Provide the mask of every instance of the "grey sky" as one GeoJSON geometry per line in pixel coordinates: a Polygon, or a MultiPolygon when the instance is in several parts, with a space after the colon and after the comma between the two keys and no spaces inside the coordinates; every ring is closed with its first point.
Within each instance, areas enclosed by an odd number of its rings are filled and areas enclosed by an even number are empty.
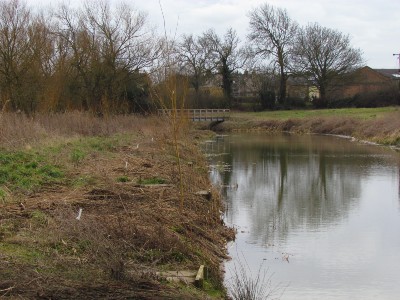
{"type": "MultiPolygon", "coordinates": [[[[399,35],[400,29],[400,0],[394,0],[268,0],[174,0],[130,0],[124,2],[131,3],[139,10],[147,12],[151,23],[157,26],[161,34],[163,27],[163,21],[159,3],[160,1],[164,12],[167,34],[179,36],[184,33],[199,34],[210,28],[214,28],[221,35],[227,28],[232,27],[236,30],[243,42],[248,32],[248,11],[266,2],[275,6],[287,9],[289,15],[301,25],[305,25],[311,22],[317,22],[323,26],[335,29],[350,35],[353,46],[363,51],[366,64],[373,68],[398,68],[398,61],[392,54],[400,52],[400,39],[399,35]]],[[[49,3],[53,5],[62,0],[28,0],[28,5],[35,6],[39,3],[49,3]]],[[[73,4],[83,2],[76,0],[68,0],[73,4]]],[[[116,3],[121,1],[115,0],[108,0],[116,3]]]]}

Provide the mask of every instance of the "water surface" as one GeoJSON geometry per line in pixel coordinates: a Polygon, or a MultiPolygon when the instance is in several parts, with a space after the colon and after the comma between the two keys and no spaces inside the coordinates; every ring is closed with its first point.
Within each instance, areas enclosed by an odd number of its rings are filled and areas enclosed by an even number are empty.
{"type": "Polygon", "coordinates": [[[280,299],[399,299],[400,291],[400,154],[392,150],[377,146],[365,145],[341,138],[328,136],[256,135],[239,135],[218,138],[207,146],[212,166],[211,177],[214,184],[221,187],[226,203],[225,222],[238,230],[236,241],[228,246],[232,260],[226,263],[226,281],[230,280],[234,266],[239,261],[249,267],[254,277],[262,264],[272,276],[273,284],[280,284],[287,287],[280,299]]]}

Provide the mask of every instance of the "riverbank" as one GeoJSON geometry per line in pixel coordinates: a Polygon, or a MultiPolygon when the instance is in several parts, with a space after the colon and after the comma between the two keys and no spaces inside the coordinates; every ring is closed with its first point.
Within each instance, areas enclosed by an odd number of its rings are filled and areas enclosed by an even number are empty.
{"type": "Polygon", "coordinates": [[[127,299],[219,299],[224,297],[220,267],[222,259],[226,258],[225,245],[233,236],[232,230],[224,226],[220,216],[221,206],[219,195],[210,184],[207,164],[199,149],[199,144],[206,133],[189,130],[188,126],[183,127],[176,142],[167,124],[161,120],[128,116],[113,117],[100,119],[83,114],[75,113],[61,115],[28,117],[12,114],[4,114],[0,116],[0,286],[0,297],[32,299],[127,299]],[[174,283],[165,279],[168,271],[196,270],[205,264],[207,277],[202,288],[195,288],[192,284],[174,283]],[[180,150],[178,159],[176,147],[180,150]]]}
{"type": "Polygon", "coordinates": [[[400,147],[400,107],[389,107],[387,108],[343,109],[309,110],[300,110],[278,111],[247,113],[232,113],[230,119],[218,125],[215,130],[225,132],[246,131],[287,132],[299,134],[327,134],[347,136],[360,140],[397,147],[400,147]]]}

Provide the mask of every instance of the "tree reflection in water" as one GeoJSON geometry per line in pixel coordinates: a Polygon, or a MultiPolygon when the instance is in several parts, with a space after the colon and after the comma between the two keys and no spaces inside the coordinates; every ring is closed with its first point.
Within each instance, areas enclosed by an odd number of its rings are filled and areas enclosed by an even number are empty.
{"type": "MultiPolygon", "coordinates": [[[[222,163],[232,165],[233,172],[226,172],[222,173],[217,170],[212,175],[214,182],[226,186],[238,185],[235,198],[227,197],[227,205],[232,218],[234,213],[240,213],[238,206],[243,205],[233,199],[239,199],[251,208],[252,214],[251,234],[267,243],[272,236],[278,235],[281,240],[289,230],[302,226],[317,227],[336,222],[338,218],[346,218],[347,212],[356,206],[360,191],[360,179],[368,174],[367,170],[377,164],[381,165],[384,161],[380,155],[374,155],[373,161],[368,154],[368,148],[337,138],[318,136],[263,136],[257,135],[245,138],[235,139],[232,144],[230,139],[217,141],[214,148],[230,154],[214,158],[214,164],[222,163]]],[[[229,189],[224,193],[232,193],[229,189]]]]}
{"type": "MultiPolygon", "coordinates": [[[[400,227],[399,201],[394,209],[392,199],[400,198],[397,187],[400,183],[399,154],[384,148],[364,145],[341,138],[329,136],[255,135],[242,135],[218,139],[207,146],[212,166],[211,178],[215,185],[224,186],[221,190],[226,200],[225,218],[228,225],[240,226],[236,244],[238,252],[245,251],[250,263],[257,267],[261,261],[266,259],[276,267],[277,278],[291,281],[291,297],[286,290],[287,299],[309,299],[313,296],[329,293],[343,292],[346,297],[373,295],[366,287],[377,289],[383,284],[390,286],[391,281],[372,284],[370,279],[376,277],[378,268],[381,276],[393,278],[400,276],[400,269],[392,263],[393,257],[400,259],[400,242],[398,231],[400,227]],[[381,259],[383,253],[392,259],[381,259]],[[293,258],[289,251],[296,251],[293,258]],[[224,165],[231,168],[220,168],[224,165]],[[288,258],[283,260],[280,256],[288,258]]],[[[393,296],[400,290],[385,288],[393,296]]]]}

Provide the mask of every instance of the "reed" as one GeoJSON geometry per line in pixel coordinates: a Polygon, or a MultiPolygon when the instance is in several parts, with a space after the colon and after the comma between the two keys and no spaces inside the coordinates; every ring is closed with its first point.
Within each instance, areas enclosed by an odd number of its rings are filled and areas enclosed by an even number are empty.
{"type": "Polygon", "coordinates": [[[188,125],[187,121],[180,113],[185,108],[186,102],[186,98],[188,94],[188,81],[187,77],[180,76],[177,71],[178,67],[174,55],[175,40],[168,37],[166,30],[165,18],[161,1],[159,1],[160,8],[164,24],[164,33],[165,45],[163,55],[162,63],[158,70],[159,77],[158,79],[160,83],[155,87],[153,87],[152,94],[153,102],[163,109],[167,109],[171,112],[163,118],[169,124],[169,128],[170,136],[175,154],[179,177],[179,207],[181,212],[183,210],[185,194],[184,193],[184,185],[182,164],[181,157],[181,148],[180,143],[183,134],[187,133],[188,125]]]}
{"type": "Polygon", "coordinates": [[[233,300],[254,300],[279,299],[282,295],[285,289],[279,284],[274,286],[272,279],[272,275],[263,263],[261,264],[258,270],[257,274],[253,275],[249,267],[244,259],[240,259],[234,266],[233,275],[228,284],[229,293],[233,300]]]}
{"type": "Polygon", "coordinates": [[[16,149],[41,144],[50,140],[73,137],[87,137],[100,136],[105,137],[123,133],[136,132],[158,132],[153,129],[161,127],[161,120],[155,117],[145,117],[138,115],[116,115],[105,118],[100,118],[84,112],[76,111],[56,114],[37,114],[31,117],[21,113],[8,113],[4,112],[0,114],[0,148],[7,149],[16,149]]]}

